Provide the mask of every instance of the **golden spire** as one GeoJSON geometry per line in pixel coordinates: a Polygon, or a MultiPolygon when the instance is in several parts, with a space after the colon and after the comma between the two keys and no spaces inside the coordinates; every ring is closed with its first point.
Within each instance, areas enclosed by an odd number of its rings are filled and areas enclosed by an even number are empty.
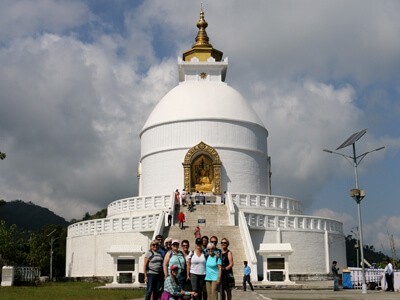
{"type": "Polygon", "coordinates": [[[195,39],[195,43],[193,44],[191,49],[188,50],[183,53],[183,61],[190,61],[194,57],[198,58],[200,62],[201,61],[207,61],[211,56],[217,61],[221,61],[223,53],[218,50],[213,48],[209,42],[209,38],[206,32],[206,29],[208,25],[204,18],[204,13],[202,5],[201,6],[200,17],[198,23],[197,21],[197,26],[199,30],[195,39]]]}
{"type": "Polygon", "coordinates": [[[205,29],[207,28],[208,24],[205,20],[204,17],[204,12],[202,8],[201,7],[200,18],[198,22],[197,21],[197,26],[199,29],[198,33],[195,39],[195,42],[192,47],[195,48],[195,47],[199,47],[206,46],[211,47],[213,46],[209,43],[209,39],[208,37],[205,29]]]}

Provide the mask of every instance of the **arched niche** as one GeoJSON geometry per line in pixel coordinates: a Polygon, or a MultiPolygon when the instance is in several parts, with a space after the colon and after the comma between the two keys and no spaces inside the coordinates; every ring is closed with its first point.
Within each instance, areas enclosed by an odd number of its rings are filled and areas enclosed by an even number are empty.
{"type": "Polygon", "coordinates": [[[202,142],[201,142],[188,150],[183,163],[184,173],[184,186],[186,191],[195,192],[197,186],[197,190],[205,192],[211,192],[215,194],[221,194],[221,161],[218,152],[212,147],[202,142]]]}

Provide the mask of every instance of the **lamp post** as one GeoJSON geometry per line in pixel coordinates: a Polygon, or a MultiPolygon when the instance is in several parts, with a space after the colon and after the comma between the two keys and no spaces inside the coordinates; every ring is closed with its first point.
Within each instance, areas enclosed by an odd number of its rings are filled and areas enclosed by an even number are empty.
{"type": "Polygon", "coordinates": [[[359,237],[358,226],[352,228],[351,233],[354,233],[352,234],[356,235],[356,244],[354,248],[356,249],[356,266],[357,268],[360,264],[359,257],[359,237]],[[354,232],[353,229],[356,229],[357,231],[358,232],[354,232]]]}
{"type": "Polygon", "coordinates": [[[360,245],[359,243],[361,257],[362,275],[362,292],[363,294],[367,293],[367,288],[366,283],[364,261],[363,241],[362,224],[361,209],[360,205],[361,201],[365,196],[365,191],[359,189],[358,174],[357,168],[365,156],[370,153],[384,149],[386,147],[382,147],[369,151],[357,156],[356,154],[355,143],[357,141],[365,134],[367,130],[365,128],[364,130],[357,132],[353,134],[335,150],[338,150],[344,148],[352,144],[353,156],[346,155],[341,153],[330,150],[324,149],[325,152],[339,155],[351,160],[353,162],[355,177],[355,182],[356,188],[350,191],[350,196],[356,201],[357,205],[358,217],[359,239],[360,245]]]}
{"type": "MultiPolygon", "coordinates": [[[[58,239],[59,238],[54,238],[52,236],[49,243],[50,247],[50,265],[49,276],[49,280],[52,281],[53,262],[53,245],[54,241],[58,239]]],[[[47,236],[51,236],[56,230],[55,228],[54,230],[47,235],[47,236]]]]}

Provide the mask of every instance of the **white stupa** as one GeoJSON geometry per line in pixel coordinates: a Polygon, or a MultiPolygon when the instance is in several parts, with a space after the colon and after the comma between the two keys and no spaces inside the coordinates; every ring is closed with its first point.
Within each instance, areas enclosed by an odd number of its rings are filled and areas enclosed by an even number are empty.
{"type": "Polygon", "coordinates": [[[341,266],[346,266],[345,243],[342,224],[335,220],[303,215],[300,201],[287,197],[271,195],[270,178],[270,159],[267,145],[268,131],[255,112],[243,96],[225,82],[228,60],[210,44],[206,31],[207,24],[202,10],[197,25],[199,29],[193,46],[178,59],[179,75],[179,84],[164,96],[151,113],[141,132],[141,153],[138,172],[138,196],[115,201],[109,204],[107,218],[76,223],[68,227],[66,271],[66,277],[111,277],[114,284],[126,282],[137,286],[142,269],[143,256],[151,240],[158,234],[168,235],[181,239],[186,238],[193,243],[192,228],[201,220],[203,234],[229,237],[237,266],[236,270],[240,275],[242,260],[247,260],[252,269],[252,279],[270,283],[283,282],[287,284],[298,278],[320,277],[329,274],[331,261],[336,259],[341,266]],[[188,219],[186,232],[176,230],[178,226],[166,227],[166,213],[176,214],[174,202],[174,191],[184,189],[192,193],[201,192],[206,196],[205,205],[199,200],[195,212],[189,213],[182,207],[188,219]]]}

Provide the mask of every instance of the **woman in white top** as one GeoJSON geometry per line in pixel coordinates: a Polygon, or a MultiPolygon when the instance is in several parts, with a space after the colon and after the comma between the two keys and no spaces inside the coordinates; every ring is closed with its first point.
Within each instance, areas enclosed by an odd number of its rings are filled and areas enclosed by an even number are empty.
{"type": "Polygon", "coordinates": [[[195,249],[186,257],[187,263],[187,270],[191,270],[186,277],[191,280],[192,290],[198,294],[192,299],[199,300],[203,300],[203,288],[205,283],[206,265],[206,258],[202,250],[202,242],[201,238],[197,238],[195,242],[196,244],[195,249]]]}

